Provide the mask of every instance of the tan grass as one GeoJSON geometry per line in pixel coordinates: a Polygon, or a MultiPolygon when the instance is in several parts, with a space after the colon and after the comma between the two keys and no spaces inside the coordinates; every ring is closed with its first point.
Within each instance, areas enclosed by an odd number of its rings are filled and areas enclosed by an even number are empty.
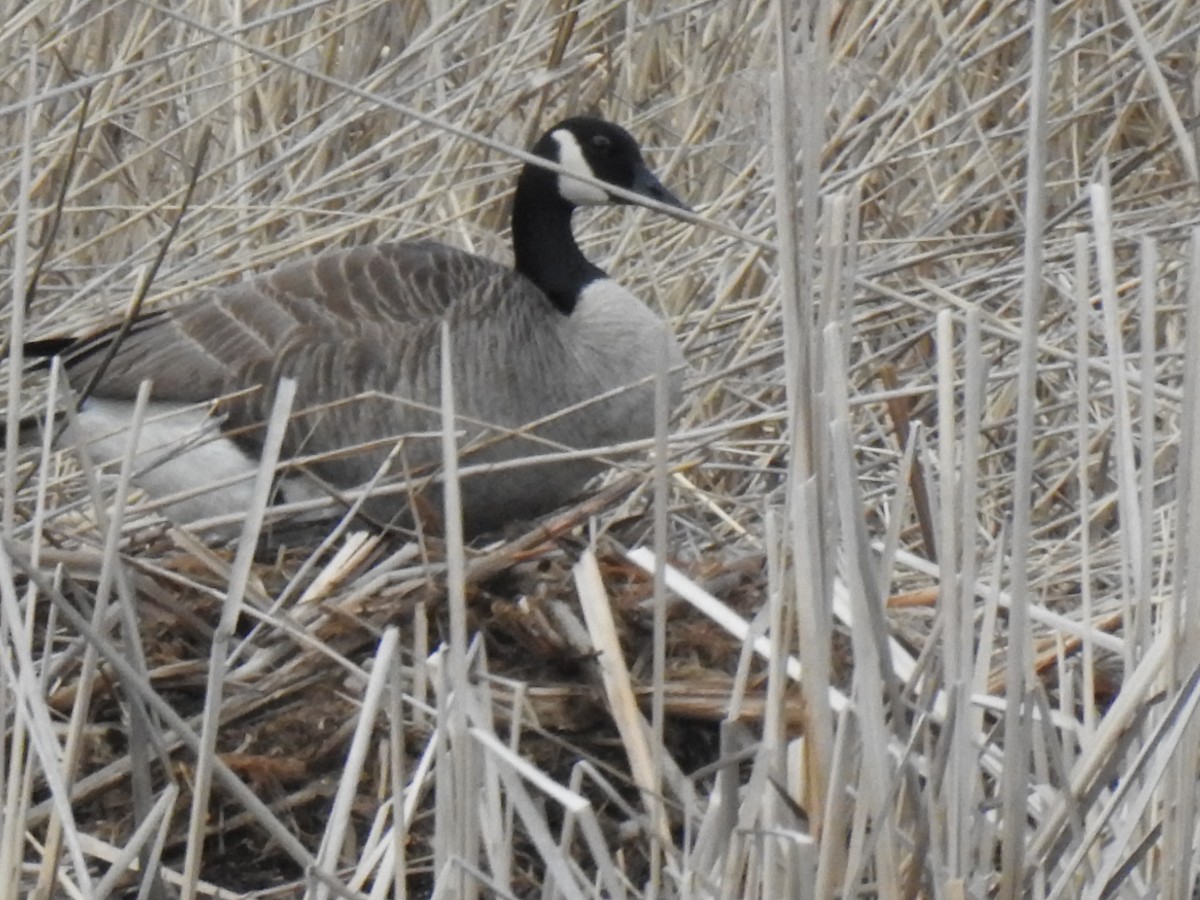
{"type": "Polygon", "coordinates": [[[1190,599],[1200,575],[1200,328],[1200,240],[1194,93],[1200,6],[1183,0],[1041,3],[813,2],[424,4],[407,0],[170,4],[30,0],[0,19],[0,237],[7,416],[0,560],[0,712],[0,897],[197,896],[1190,897],[1197,881],[1200,620],[1190,599]],[[16,446],[19,419],[64,404],[60,375],[26,370],[23,340],[90,330],[144,293],[148,309],[309,252],[381,239],[430,237],[506,260],[509,190],[524,147],[559,116],[597,111],[628,127],[696,217],[630,209],[578,216],[584,248],[674,323],[693,367],[683,411],[575,508],[481,546],[434,538],[363,537],[351,523],[253,561],[254,527],[238,551],[165,526],[152,504],[65,452],[16,446]]]}

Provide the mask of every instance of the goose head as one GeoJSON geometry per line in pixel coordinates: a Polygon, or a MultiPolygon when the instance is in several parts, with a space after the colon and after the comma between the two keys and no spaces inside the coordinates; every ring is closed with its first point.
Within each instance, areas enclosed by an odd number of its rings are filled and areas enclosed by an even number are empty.
{"type": "MultiPolygon", "coordinates": [[[[682,209],[688,208],[666,188],[645,164],[638,144],[629,133],[617,125],[593,117],[575,117],[563,121],[546,132],[531,151],[562,166],[570,173],[601,180],[645,197],[682,209]]],[[[626,199],[610,194],[602,188],[566,174],[554,175],[556,191],[563,200],[573,206],[588,206],[630,203],[626,199]]]]}
{"type": "Polygon", "coordinates": [[[564,119],[544,133],[530,152],[562,167],[566,172],[555,172],[535,164],[526,164],[518,179],[512,218],[515,268],[535,283],[563,313],[571,313],[581,292],[593,282],[608,276],[584,257],[574,240],[571,228],[571,213],[579,206],[622,205],[632,202],[583,179],[595,179],[644,197],[685,210],[689,208],[669,191],[647,167],[637,142],[626,130],[610,122],[593,117],[581,116],[564,119]]]}

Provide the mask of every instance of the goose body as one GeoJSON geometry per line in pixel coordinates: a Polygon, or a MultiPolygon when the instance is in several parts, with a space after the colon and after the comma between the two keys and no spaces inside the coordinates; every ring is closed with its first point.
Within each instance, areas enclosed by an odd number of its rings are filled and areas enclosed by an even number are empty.
{"type": "MultiPolygon", "coordinates": [[[[440,466],[441,326],[448,321],[464,466],[518,460],[565,448],[591,450],[649,436],[653,430],[653,377],[665,342],[670,366],[677,370],[683,358],[663,319],[585,258],[572,238],[571,213],[579,205],[618,202],[594,185],[528,164],[519,178],[513,213],[514,268],[432,241],[384,243],[322,254],[143,317],[126,336],[80,413],[75,438],[98,461],[125,454],[134,400],[141,380],[152,380],[152,410],[138,442],[138,482],[154,496],[196,491],[165,509],[173,520],[188,522],[246,509],[252,481],[209,487],[255,470],[275,387],[283,376],[297,380],[296,402],[283,447],[284,459],[311,458],[303,467],[314,479],[292,474],[279,487],[282,502],[354,488],[369,482],[400,440],[402,444],[391,473],[424,476],[440,466]]],[[[603,464],[582,454],[576,458],[510,466],[468,475],[461,483],[465,527],[472,534],[552,510],[574,494],[603,464]]],[[[532,151],[573,171],[670,203],[681,205],[646,169],[635,141],[615,124],[578,117],[556,125],[536,143],[532,151]]],[[[93,377],[110,337],[74,344],[64,355],[73,381],[80,386],[93,377]]],[[[363,510],[378,522],[406,521],[409,496],[403,489],[371,497],[363,510]]],[[[436,504],[436,487],[422,493],[436,504]]]]}

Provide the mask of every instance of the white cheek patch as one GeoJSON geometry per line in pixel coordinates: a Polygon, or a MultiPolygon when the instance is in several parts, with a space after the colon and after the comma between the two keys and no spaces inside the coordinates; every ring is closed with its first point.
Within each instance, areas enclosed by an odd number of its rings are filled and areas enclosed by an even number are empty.
{"type": "MultiPolygon", "coordinates": [[[[559,146],[558,161],[566,170],[587,177],[595,177],[574,134],[564,128],[553,132],[551,136],[559,146]]],[[[558,190],[560,195],[569,202],[576,205],[602,205],[612,203],[611,199],[603,189],[583,182],[568,175],[558,175],[558,190]]]]}

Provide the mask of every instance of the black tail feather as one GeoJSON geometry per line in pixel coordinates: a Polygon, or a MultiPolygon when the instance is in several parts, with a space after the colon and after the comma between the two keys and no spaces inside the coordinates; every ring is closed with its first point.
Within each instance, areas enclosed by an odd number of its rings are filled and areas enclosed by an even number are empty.
{"type": "Polygon", "coordinates": [[[78,344],[78,339],[71,337],[50,337],[24,342],[23,349],[27,358],[48,359],[56,355],[60,355],[78,344]]]}

